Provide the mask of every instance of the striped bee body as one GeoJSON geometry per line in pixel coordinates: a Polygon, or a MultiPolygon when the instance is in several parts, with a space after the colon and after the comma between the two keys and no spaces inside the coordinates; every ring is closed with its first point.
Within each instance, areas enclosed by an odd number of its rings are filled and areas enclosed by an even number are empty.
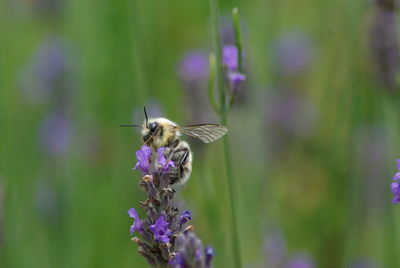
{"type": "Polygon", "coordinates": [[[170,183],[172,186],[178,183],[183,184],[188,180],[192,170],[192,153],[189,144],[185,141],[177,139],[170,146],[166,146],[165,154],[166,158],[174,162],[175,167],[170,167],[168,171],[170,183]]]}
{"type": "MultiPolygon", "coordinates": [[[[181,133],[183,133],[201,140],[206,143],[209,143],[214,141],[225,135],[229,130],[224,126],[216,124],[204,124],[184,126],[179,126],[175,123],[165,118],[148,118],[145,108],[144,110],[146,119],[142,126],[136,125],[120,125],[123,126],[127,126],[140,127],[142,130],[142,137],[144,144],[150,147],[155,152],[161,147],[165,148],[164,155],[167,161],[172,160],[175,167],[169,167],[168,171],[170,184],[172,185],[183,184],[188,180],[192,170],[192,153],[189,144],[185,141],[180,140],[181,133]]],[[[154,169],[157,164],[156,154],[153,154],[153,159],[150,161],[154,169]]]]}

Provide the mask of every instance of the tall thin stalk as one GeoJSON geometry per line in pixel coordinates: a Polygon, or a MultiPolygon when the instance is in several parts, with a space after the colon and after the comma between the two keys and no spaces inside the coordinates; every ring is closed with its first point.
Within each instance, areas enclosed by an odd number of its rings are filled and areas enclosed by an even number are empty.
{"type": "MultiPolygon", "coordinates": [[[[219,107],[219,113],[221,124],[227,126],[228,122],[228,111],[226,94],[227,90],[225,81],[224,80],[224,72],[222,60],[222,50],[219,31],[219,7],[218,0],[210,0],[212,34],[213,40],[213,45],[215,57],[215,64],[216,68],[215,73],[215,83],[218,87],[219,107]]],[[[229,142],[227,135],[223,139],[224,153],[226,172],[230,203],[232,230],[233,248],[232,249],[234,257],[234,267],[240,268],[242,265],[240,250],[238,227],[236,213],[237,204],[236,203],[236,187],[233,175],[232,163],[229,142]]]]}

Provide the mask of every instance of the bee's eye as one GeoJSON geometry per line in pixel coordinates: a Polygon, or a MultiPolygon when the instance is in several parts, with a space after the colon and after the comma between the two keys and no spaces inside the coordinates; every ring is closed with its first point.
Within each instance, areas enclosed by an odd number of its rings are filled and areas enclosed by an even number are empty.
{"type": "Polygon", "coordinates": [[[154,122],[149,124],[150,133],[154,133],[158,126],[158,123],[154,122]]]}

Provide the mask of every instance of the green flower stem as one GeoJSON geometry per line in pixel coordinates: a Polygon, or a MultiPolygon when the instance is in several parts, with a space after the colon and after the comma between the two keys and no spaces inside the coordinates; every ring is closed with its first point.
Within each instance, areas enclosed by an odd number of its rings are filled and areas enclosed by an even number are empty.
{"type": "MultiPolygon", "coordinates": [[[[219,94],[220,112],[219,112],[221,123],[226,126],[228,122],[227,118],[228,111],[226,95],[227,91],[224,75],[224,71],[222,61],[222,50],[219,32],[219,9],[218,0],[210,0],[211,18],[214,51],[216,67],[215,74],[215,79],[219,94]]],[[[224,152],[226,172],[230,203],[232,230],[233,247],[234,263],[234,267],[238,268],[242,267],[239,238],[238,227],[236,213],[236,187],[232,169],[232,163],[228,138],[226,135],[223,139],[224,152]]]]}
{"type": "MultiPolygon", "coordinates": [[[[237,49],[238,53],[238,69],[239,73],[243,73],[243,52],[242,37],[240,23],[240,18],[239,11],[237,7],[234,7],[232,11],[232,15],[234,34],[235,45],[237,49]]],[[[230,92],[230,96],[228,106],[228,110],[229,112],[232,108],[234,104],[238,90],[237,88],[232,92],[230,92]]]]}
{"type": "Polygon", "coordinates": [[[216,62],[215,55],[211,53],[209,56],[209,71],[208,90],[208,97],[211,105],[215,112],[218,114],[220,113],[220,108],[217,103],[215,99],[214,89],[215,85],[216,73],[216,62]]]}
{"type": "Polygon", "coordinates": [[[238,51],[238,70],[241,74],[243,71],[243,54],[242,39],[240,23],[240,18],[239,11],[237,7],[234,7],[232,11],[233,25],[234,31],[235,45],[238,51]]]}

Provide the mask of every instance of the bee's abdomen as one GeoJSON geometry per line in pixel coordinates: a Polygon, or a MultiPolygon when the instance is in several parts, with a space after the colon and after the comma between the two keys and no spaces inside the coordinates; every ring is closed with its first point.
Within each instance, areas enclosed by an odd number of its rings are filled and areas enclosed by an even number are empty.
{"type": "Polygon", "coordinates": [[[192,156],[188,142],[183,141],[179,141],[179,143],[175,143],[175,148],[170,148],[172,149],[170,153],[170,159],[175,163],[175,168],[170,169],[169,174],[170,184],[180,183],[185,183],[188,179],[190,175],[192,168],[191,169],[192,163],[192,156]]]}

